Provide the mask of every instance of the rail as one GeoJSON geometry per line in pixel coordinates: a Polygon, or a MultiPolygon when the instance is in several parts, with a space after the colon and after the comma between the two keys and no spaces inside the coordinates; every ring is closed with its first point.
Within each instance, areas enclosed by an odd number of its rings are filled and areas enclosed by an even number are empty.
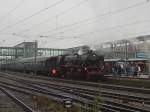
{"type": "MultiPolygon", "coordinates": [[[[53,84],[51,83],[47,83],[39,81],[28,80],[23,78],[23,79],[19,77],[18,79],[15,77],[11,77],[10,75],[11,80],[17,81],[21,83],[22,82],[26,85],[28,85],[28,87],[32,87],[32,89],[30,90],[40,92],[44,94],[48,94],[52,96],[56,95],[58,96],[54,96],[61,99],[64,98],[70,98],[74,100],[77,104],[79,102],[84,104],[87,103],[89,104],[93,102],[93,99],[96,94],[93,94],[97,92],[93,90],[80,89],[82,88],[78,87],[79,83],[75,86],[77,87],[71,87],[64,85],[57,85],[57,83],[53,84]],[[54,89],[56,90],[57,88],[57,91],[54,91],[54,89]],[[59,93],[64,93],[62,94],[57,94],[59,93]],[[89,103],[87,102],[90,101],[89,103]]],[[[146,112],[150,112],[146,109],[138,108],[140,107],[135,107],[131,106],[116,102],[114,104],[114,101],[105,100],[105,105],[103,105],[103,109],[108,109],[116,111],[130,110],[129,112],[138,111],[146,112]],[[119,109],[120,107],[120,110],[119,109]]],[[[103,94],[103,96],[115,97],[116,94],[116,100],[119,93],[114,93],[113,96],[111,96],[112,92],[102,92],[103,94]]],[[[126,95],[126,97],[130,97],[129,102],[131,99],[135,101],[139,101],[138,96],[136,100],[135,99],[135,97],[132,98],[132,95],[126,95]]],[[[141,102],[145,100],[146,99],[142,99],[141,102]]],[[[121,98],[122,97],[121,95],[123,94],[120,94],[121,98]]],[[[124,94],[124,98],[125,100],[125,96],[124,94]]],[[[73,83],[72,81],[71,83],[73,83]]],[[[89,86],[89,83],[88,84],[89,86]]]]}
{"type": "Polygon", "coordinates": [[[13,95],[12,93],[1,87],[0,88],[1,92],[2,91],[13,100],[19,105],[23,107],[27,112],[37,112],[35,111],[28,106],[23,102],[13,95]]]}

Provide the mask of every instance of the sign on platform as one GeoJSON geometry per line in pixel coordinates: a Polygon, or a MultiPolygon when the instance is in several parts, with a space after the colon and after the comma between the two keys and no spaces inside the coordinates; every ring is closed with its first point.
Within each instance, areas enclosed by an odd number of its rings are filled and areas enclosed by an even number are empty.
{"type": "Polygon", "coordinates": [[[137,52],[136,54],[136,58],[142,58],[146,59],[148,57],[147,54],[148,53],[142,52],[137,52]]]}

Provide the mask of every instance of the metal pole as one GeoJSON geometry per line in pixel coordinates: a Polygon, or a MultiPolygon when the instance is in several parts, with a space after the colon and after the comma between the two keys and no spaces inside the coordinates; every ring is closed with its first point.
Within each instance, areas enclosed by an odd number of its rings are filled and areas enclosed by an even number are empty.
{"type": "Polygon", "coordinates": [[[2,59],[1,57],[0,64],[0,71],[2,67],[1,68],[2,64],[2,59]]]}
{"type": "Polygon", "coordinates": [[[125,73],[127,76],[126,66],[127,68],[127,58],[128,60],[127,51],[128,53],[127,46],[127,40],[125,40],[125,73]]]}
{"type": "Polygon", "coordinates": [[[128,45],[127,39],[125,43],[126,49],[126,62],[128,58],[128,52],[127,43],[128,45]]]}
{"type": "Polygon", "coordinates": [[[35,40],[34,48],[35,46],[34,50],[35,48],[35,54],[34,52],[35,56],[35,60],[33,61],[35,61],[34,68],[34,73],[36,76],[36,61],[37,49],[37,40],[35,40]]]}
{"type": "Polygon", "coordinates": [[[6,72],[7,70],[7,55],[5,61],[6,59],[6,72]]]}
{"type": "Polygon", "coordinates": [[[148,51],[148,76],[150,79],[150,51],[148,51]]]}

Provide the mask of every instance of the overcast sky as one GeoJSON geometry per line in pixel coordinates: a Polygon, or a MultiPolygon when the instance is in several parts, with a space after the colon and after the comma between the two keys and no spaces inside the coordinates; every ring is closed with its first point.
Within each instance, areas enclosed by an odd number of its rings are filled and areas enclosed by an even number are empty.
{"type": "Polygon", "coordinates": [[[149,0],[0,0],[0,46],[14,46],[14,45],[24,41],[32,41],[37,40],[39,44],[39,47],[56,48],[65,48],[72,47],[80,45],[88,44],[92,45],[97,44],[104,42],[110,41],[127,38],[132,38],[141,35],[146,35],[150,34],[150,4],[149,0]]]}

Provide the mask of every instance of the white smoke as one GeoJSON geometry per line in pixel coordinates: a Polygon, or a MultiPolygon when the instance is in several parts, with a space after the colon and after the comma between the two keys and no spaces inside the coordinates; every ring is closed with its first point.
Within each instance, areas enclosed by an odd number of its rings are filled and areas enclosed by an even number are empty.
{"type": "Polygon", "coordinates": [[[79,49],[78,54],[80,55],[84,54],[83,53],[82,49],[79,49]]]}
{"type": "Polygon", "coordinates": [[[89,50],[89,46],[85,45],[87,46],[83,46],[78,50],[78,54],[81,55],[86,54],[89,50]]]}

